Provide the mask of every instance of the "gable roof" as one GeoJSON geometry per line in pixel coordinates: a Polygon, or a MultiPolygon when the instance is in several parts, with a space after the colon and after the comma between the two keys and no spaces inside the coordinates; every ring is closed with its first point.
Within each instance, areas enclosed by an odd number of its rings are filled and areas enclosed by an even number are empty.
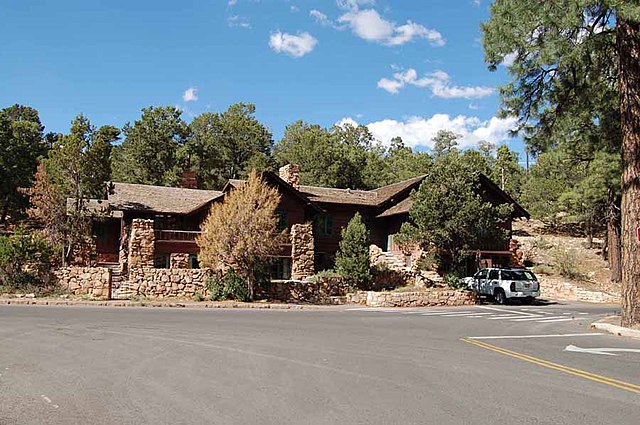
{"type": "Polygon", "coordinates": [[[112,209],[127,211],[143,211],[176,214],[188,214],[223,196],[223,192],[211,190],[204,190],[137,184],[113,182],[112,184],[113,192],[108,195],[108,202],[112,209]]]}
{"type": "MultiPolygon", "coordinates": [[[[310,199],[304,191],[296,189],[276,174],[270,171],[266,171],[261,174],[263,179],[280,187],[286,192],[291,194],[296,198],[304,205],[319,213],[325,212],[322,208],[315,203],[315,200],[310,199]]],[[[245,183],[246,180],[236,179],[230,179],[222,189],[223,193],[227,193],[231,188],[236,188],[245,183]]]]}
{"type": "MultiPolygon", "coordinates": [[[[513,209],[512,217],[519,217],[530,218],[530,214],[508,194],[499,187],[489,178],[483,174],[479,175],[481,185],[490,190],[506,203],[512,205],[513,209]]],[[[379,218],[387,217],[395,215],[408,213],[412,206],[412,200],[408,193],[406,198],[388,208],[377,216],[379,218]]],[[[425,176],[421,176],[420,179],[423,180],[425,176]]]]}
{"type": "Polygon", "coordinates": [[[426,177],[426,175],[421,175],[412,178],[388,185],[378,188],[373,190],[378,196],[381,200],[380,204],[381,203],[392,200],[393,197],[407,190],[412,188],[416,185],[420,184],[426,177]]]}
{"type": "Polygon", "coordinates": [[[419,176],[371,190],[366,191],[364,190],[342,189],[313,186],[300,186],[300,191],[306,194],[312,200],[316,202],[325,203],[359,205],[378,207],[388,202],[393,201],[393,198],[411,189],[422,181],[426,176],[419,176]]]}

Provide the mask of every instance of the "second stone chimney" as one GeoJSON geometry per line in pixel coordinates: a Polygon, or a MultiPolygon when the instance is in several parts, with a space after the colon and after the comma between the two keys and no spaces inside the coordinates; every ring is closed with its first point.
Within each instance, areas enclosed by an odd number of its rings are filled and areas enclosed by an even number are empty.
{"type": "Polygon", "coordinates": [[[279,177],[292,186],[298,191],[300,187],[300,169],[299,165],[293,164],[287,164],[279,169],[279,177]]]}

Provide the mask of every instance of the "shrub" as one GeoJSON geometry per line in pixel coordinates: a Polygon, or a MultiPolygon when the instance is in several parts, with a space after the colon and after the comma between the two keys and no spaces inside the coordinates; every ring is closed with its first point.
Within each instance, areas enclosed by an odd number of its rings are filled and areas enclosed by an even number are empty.
{"type": "Polygon", "coordinates": [[[205,297],[199,292],[196,292],[193,297],[194,301],[199,302],[204,301],[205,297]]]}
{"type": "Polygon", "coordinates": [[[416,267],[418,271],[437,271],[440,265],[440,261],[436,252],[438,251],[432,250],[427,253],[423,253],[417,261],[416,267]]]}
{"type": "Polygon", "coordinates": [[[542,275],[552,275],[554,271],[552,267],[549,266],[544,264],[540,264],[533,267],[533,269],[534,273],[542,275]]]}
{"type": "Polygon", "coordinates": [[[314,282],[327,278],[341,278],[342,276],[333,270],[331,269],[327,269],[329,270],[323,270],[308,278],[309,281],[314,282]]]}
{"type": "Polygon", "coordinates": [[[211,300],[214,301],[230,300],[249,301],[249,294],[246,283],[243,278],[232,270],[230,270],[222,276],[215,274],[208,279],[207,284],[211,300]]]}
{"type": "Polygon", "coordinates": [[[52,248],[46,240],[38,233],[27,234],[24,229],[20,229],[12,236],[0,236],[0,286],[14,290],[43,290],[45,281],[51,266],[52,248]]]}
{"type": "Polygon", "coordinates": [[[342,239],[339,246],[339,250],[336,255],[336,272],[344,278],[349,284],[360,288],[365,286],[371,281],[371,268],[368,243],[369,233],[365,225],[362,221],[360,214],[357,212],[349,222],[346,228],[342,230],[342,239]]]}
{"type": "Polygon", "coordinates": [[[448,286],[453,289],[462,289],[466,287],[465,283],[464,282],[459,276],[455,274],[450,273],[444,275],[443,278],[444,283],[448,286]]]}
{"type": "Polygon", "coordinates": [[[585,280],[584,274],[580,272],[575,255],[574,251],[559,248],[555,248],[551,253],[551,256],[554,262],[554,267],[561,276],[571,279],[585,280]]]}
{"type": "Polygon", "coordinates": [[[391,269],[385,262],[372,267],[372,278],[368,287],[363,289],[377,291],[392,290],[399,287],[412,286],[412,283],[409,278],[409,275],[401,271],[391,269]]]}

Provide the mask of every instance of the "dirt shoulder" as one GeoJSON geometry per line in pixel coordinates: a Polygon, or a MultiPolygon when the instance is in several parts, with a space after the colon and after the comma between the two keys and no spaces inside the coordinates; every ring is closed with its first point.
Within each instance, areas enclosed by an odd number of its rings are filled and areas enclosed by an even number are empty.
{"type": "Polygon", "coordinates": [[[610,270],[607,262],[602,255],[602,249],[604,242],[601,238],[594,238],[592,248],[588,248],[588,238],[554,231],[537,220],[520,220],[513,223],[514,236],[522,245],[524,259],[531,263],[531,268],[543,279],[553,282],[568,282],[583,289],[618,294],[620,293],[620,284],[610,281],[610,270]]]}

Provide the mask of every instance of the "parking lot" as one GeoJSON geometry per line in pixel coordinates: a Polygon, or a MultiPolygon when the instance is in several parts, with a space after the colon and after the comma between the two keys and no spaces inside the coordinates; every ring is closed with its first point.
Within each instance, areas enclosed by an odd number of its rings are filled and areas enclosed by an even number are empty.
{"type": "Polygon", "coordinates": [[[640,341],[590,330],[589,322],[615,312],[617,307],[579,304],[545,304],[530,306],[501,306],[487,305],[454,308],[382,309],[339,307],[316,310],[213,310],[145,308],[41,307],[0,306],[0,424],[46,423],[59,424],[161,423],[386,424],[392,423],[475,424],[572,424],[601,423],[636,424],[640,407],[640,341]]]}

